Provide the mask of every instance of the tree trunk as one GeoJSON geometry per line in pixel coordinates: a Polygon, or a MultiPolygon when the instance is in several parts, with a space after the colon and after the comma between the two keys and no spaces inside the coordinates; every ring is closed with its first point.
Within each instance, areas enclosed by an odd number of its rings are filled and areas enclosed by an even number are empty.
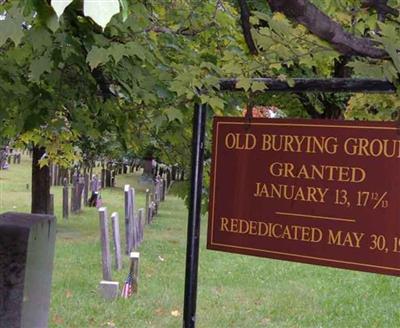
{"type": "Polygon", "coordinates": [[[32,185],[31,208],[31,213],[48,214],[50,209],[50,171],[48,165],[40,168],[39,161],[45,153],[45,148],[41,147],[33,146],[32,167],[32,185]]]}

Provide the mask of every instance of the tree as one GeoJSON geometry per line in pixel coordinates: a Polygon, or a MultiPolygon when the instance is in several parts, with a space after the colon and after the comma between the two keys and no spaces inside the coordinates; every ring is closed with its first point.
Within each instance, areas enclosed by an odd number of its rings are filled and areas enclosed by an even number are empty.
{"type": "MultiPolygon", "coordinates": [[[[20,2],[2,0],[0,8],[5,13],[0,21],[0,103],[1,136],[17,138],[21,143],[32,143],[47,154],[48,158],[40,157],[41,166],[51,160],[67,164],[77,157],[76,147],[88,152],[104,138],[115,141],[124,149],[132,149],[139,154],[150,144],[164,162],[188,166],[188,150],[190,146],[192,109],[194,102],[208,103],[215,115],[239,114],[247,102],[261,102],[267,105],[275,105],[287,111],[288,115],[332,118],[346,116],[359,118],[375,116],[367,97],[357,97],[349,94],[257,95],[266,86],[249,78],[259,76],[271,76],[293,83],[293,77],[330,77],[357,76],[385,78],[397,85],[400,62],[398,51],[400,47],[398,12],[399,1],[371,0],[367,1],[287,0],[246,0],[224,1],[220,0],[148,1],[120,1],[122,10],[106,25],[107,19],[96,17],[84,1],[67,1],[68,6],[60,6],[48,1],[25,0],[20,2]],[[237,87],[242,89],[244,93],[233,96],[219,92],[220,77],[238,77],[237,87]],[[52,3],[61,17],[58,21],[52,3]]],[[[399,106],[397,97],[378,102],[387,110],[379,118],[390,118],[393,112],[389,106],[399,106]]],[[[107,3],[116,12],[116,0],[107,3]]],[[[38,210],[46,211],[46,204],[38,210]]]]}

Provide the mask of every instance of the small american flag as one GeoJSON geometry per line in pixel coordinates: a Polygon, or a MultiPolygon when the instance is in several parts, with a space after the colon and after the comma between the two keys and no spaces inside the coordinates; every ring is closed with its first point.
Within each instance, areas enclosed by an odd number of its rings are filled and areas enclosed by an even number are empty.
{"type": "Polygon", "coordinates": [[[125,299],[129,298],[133,293],[133,281],[134,283],[132,272],[130,271],[125,282],[122,290],[121,297],[125,299]]]}

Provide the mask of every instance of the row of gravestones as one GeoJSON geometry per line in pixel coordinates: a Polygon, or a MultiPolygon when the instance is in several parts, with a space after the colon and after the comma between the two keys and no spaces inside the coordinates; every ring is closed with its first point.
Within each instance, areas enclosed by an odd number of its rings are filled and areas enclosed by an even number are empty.
{"type": "Polygon", "coordinates": [[[72,181],[71,191],[66,179],[64,179],[63,187],[62,200],[62,210],[64,219],[68,219],[69,213],[76,214],[80,212],[83,205],[88,205],[89,181],[88,175],[78,177],[72,181]],[[71,194],[70,201],[69,198],[69,194],[71,194]]]}
{"type": "MultiPolygon", "coordinates": [[[[158,211],[160,202],[165,200],[167,190],[166,185],[166,179],[158,178],[151,193],[149,189],[146,190],[146,203],[145,207],[135,211],[135,190],[128,185],[125,185],[124,190],[125,228],[125,254],[129,255],[131,263],[130,268],[130,273],[132,276],[132,293],[136,293],[138,288],[139,266],[139,252],[136,252],[144,239],[144,228],[146,224],[151,224],[158,211]]],[[[109,225],[109,220],[106,207],[101,207],[99,210],[102,262],[102,280],[99,287],[100,294],[106,299],[111,300],[117,298],[119,294],[119,282],[112,280],[112,257],[110,248],[109,225]]],[[[122,268],[121,241],[119,227],[119,218],[118,213],[114,212],[111,216],[113,246],[114,252],[114,266],[119,272],[122,268]]]]}
{"type": "MultiPolygon", "coordinates": [[[[88,186],[88,182],[89,178],[93,178],[93,167],[87,167],[83,168],[83,175],[79,168],[67,169],[55,164],[50,164],[50,186],[60,186],[65,185],[65,182],[72,184],[83,177],[85,181],[85,186],[88,186]]],[[[125,174],[139,170],[141,166],[141,162],[137,160],[138,161],[133,161],[131,165],[120,163],[114,163],[110,162],[104,166],[104,163],[98,162],[98,165],[102,166],[99,179],[102,189],[110,187],[115,187],[116,179],[116,175],[125,174]]],[[[184,171],[179,169],[176,165],[169,167],[165,165],[158,165],[155,172],[156,172],[155,177],[166,178],[168,187],[169,187],[174,180],[182,180],[184,176],[184,171]]],[[[87,188],[86,187],[84,196],[87,196],[87,188]]],[[[83,198],[87,201],[87,197],[83,198]]]]}
{"type": "Polygon", "coordinates": [[[21,153],[14,153],[9,155],[8,154],[7,160],[8,164],[12,164],[10,163],[17,164],[21,164],[21,155],[22,157],[21,153]]]}
{"type": "MultiPolygon", "coordinates": [[[[0,216],[0,327],[17,328],[47,327],[49,308],[56,228],[55,217],[50,215],[43,215],[19,213],[5,213],[0,216]]],[[[128,186],[125,187],[125,208],[127,237],[126,251],[130,256],[131,264],[130,271],[134,277],[133,292],[137,291],[139,256],[139,252],[134,252],[143,241],[144,226],[151,223],[159,207],[159,202],[165,200],[166,189],[166,179],[158,179],[152,192],[146,190],[146,209],[140,209],[135,217],[134,212],[134,190],[128,186]]],[[[103,278],[112,288],[113,284],[111,274],[111,258],[108,241],[108,227],[106,210],[100,208],[100,218],[102,235],[103,263],[103,278]]],[[[117,214],[113,212],[112,219],[115,260],[115,267],[120,270],[122,265],[118,218],[117,214]]]]}

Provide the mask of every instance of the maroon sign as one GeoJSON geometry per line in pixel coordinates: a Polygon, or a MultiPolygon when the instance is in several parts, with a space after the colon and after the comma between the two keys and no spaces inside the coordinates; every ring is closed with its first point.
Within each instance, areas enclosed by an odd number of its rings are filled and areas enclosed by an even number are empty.
{"type": "Polygon", "coordinates": [[[365,271],[396,275],[400,275],[400,131],[396,123],[342,121],[254,119],[249,123],[241,118],[215,118],[214,123],[214,133],[207,248],[216,250],[365,271]]]}

